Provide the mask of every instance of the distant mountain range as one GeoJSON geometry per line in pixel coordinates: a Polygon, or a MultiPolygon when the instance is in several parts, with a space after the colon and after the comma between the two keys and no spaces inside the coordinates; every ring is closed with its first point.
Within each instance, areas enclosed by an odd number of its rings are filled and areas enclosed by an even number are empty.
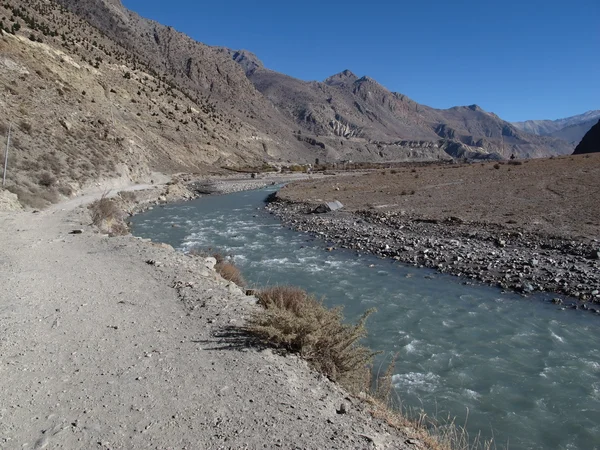
{"type": "Polygon", "coordinates": [[[511,123],[517,128],[522,131],[542,136],[550,136],[562,139],[572,144],[577,145],[591,128],[600,118],[600,110],[592,110],[585,113],[578,115],[556,120],[531,120],[511,123]]]}

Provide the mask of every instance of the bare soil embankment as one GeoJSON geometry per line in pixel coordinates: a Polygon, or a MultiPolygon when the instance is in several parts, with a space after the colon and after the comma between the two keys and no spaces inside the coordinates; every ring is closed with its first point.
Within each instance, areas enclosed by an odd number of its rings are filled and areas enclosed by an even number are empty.
{"type": "Polygon", "coordinates": [[[424,448],[412,430],[401,432],[370,416],[368,405],[347,396],[339,387],[309,369],[304,361],[247,345],[247,341],[230,330],[243,322],[255,308],[255,297],[248,297],[236,286],[218,276],[205,259],[179,254],[168,246],[141,241],[130,236],[108,238],[91,227],[89,214],[82,201],[77,200],[40,212],[0,212],[0,273],[3,291],[0,302],[0,447],[6,449],[59,448],[109,449],[128,448],[307,448],[424,448]],[[347,414],[338,413],[343,402],[347,414]],[[73,229],[83,230],[82,234],[70,234],[73,229]]]}
{"type": "Polygon", "coordinates": [[[585,302],[571,305],[600,313],[600,216],[600,155],[586,155],[537,160],[515,161],[511,163],[481,163],[466,165],[428,165],[375,171],[367,175],[341,179],[331,178],[323,181],[295,183],[281,190],[269,208],[288,225],[296,229],[316,233],[336,246],[355,249],[464,277],[469,282],[482,282],[525,293],[544,291],[560,294],[585,302]],[[310,214],[317,204],[338,199],[345,205],[344,209],[328,214],[310,214]]]}

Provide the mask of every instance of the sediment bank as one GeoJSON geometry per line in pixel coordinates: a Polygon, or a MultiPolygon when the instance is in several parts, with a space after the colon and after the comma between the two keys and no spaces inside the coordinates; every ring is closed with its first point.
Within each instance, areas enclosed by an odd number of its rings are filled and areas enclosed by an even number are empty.
{"type": "MultiPolygon", "coordinates": [[[[451,198],[460,198],[464,191],[447,194],[447,184],[432,186],[430,177],[440,178],[439,174],[431,173],[440,168],[399,171],[395,174],[372,173],[364,177],[295,184],[281,190],[267,208],[292,229],[311,233],[331,243],[332,247],[347,248],[376,255],[462,277],[466,283],[484,283],[526,294],[537,292],[560,294],[550,299],[563,308],[581,308],[600,315],[600,242],[594,238],[594,221],[581,224],[592,231],[585,237],[581,236],[582,229],[574,225],[562,227],[560,234],[548,226],[536,230],[530,223],[536,211],[532,205],[521,205],[512,197],[504,197],[490,207],[490,198],[485,199],[486,188],[479,193],[469,186],[470,202],[453,206],[451,198]],[[324,214],[312,213],[321,202],[339,200],[348,207],[324,214]],[[488,208],[501,217],[510,217],[508,225],[496,220],[475,220],[484,215],[481,211],[488,208]],[[527,207],[531,208],[529,217],[527,207]]],[[[469,185],[468,176],[480,177],[477,168],[466,167],[459,170],[445,169],[449,185],[469,185]]],[[[570,198],[563,198],[547,215],[562,211],[562,203],[570,203],[570,198]]],[[[498,169],[484,166],[478,170],[496,173],[498,169]]],[[[571,214],[566,207],[563,215],[571,214]]],[[[591,218],[600,214],[596,209],[591,218]]]]}

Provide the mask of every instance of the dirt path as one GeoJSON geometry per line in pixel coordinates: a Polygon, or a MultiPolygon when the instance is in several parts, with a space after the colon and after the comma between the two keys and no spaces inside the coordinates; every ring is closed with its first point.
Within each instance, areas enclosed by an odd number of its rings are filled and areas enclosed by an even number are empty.
{"type": "Polygon", "coordinates": [[[169,248],[128,237],[106,238],[82,223],[88,223],[87,212],[78,205],[91,196],[38,213],[0,213],[0,273],[2,288],[0,315],[0,449],[66,448],[70,449],[197,448],[416,448],[403,442],[408,438],[372,418],[357,401],[348,399],[336,386],[307,369],[306,363],[296,358],[277,356],[270,351],[250,348],[227,329],[240,324],[254,307],[253,299],[215,274],[202,260],[179,254],[169,248]],[[69,234],[70,230],[83,228],[85,232],[79,235],[69,234]],[[336,413],[343,402],[349,413],[336,413]]]}

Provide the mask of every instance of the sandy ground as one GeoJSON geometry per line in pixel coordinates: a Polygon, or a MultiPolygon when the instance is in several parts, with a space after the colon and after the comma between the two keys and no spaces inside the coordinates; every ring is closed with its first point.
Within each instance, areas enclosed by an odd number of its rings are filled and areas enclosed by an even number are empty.
{"type": "Polygon", "coordinates": [[[466,222],[496,224],[509,229],[518,229],[570,238],[600,239],[600,153],[547,159],[518,161],[514,164],[504,163],[495,167],[496,163],[478,163],[463,165],[431,165],[382,170],[354,178],[332,179],[323,184],[298,183],[286,188],[285,199],[316,203],[334,198],[341,201],[347,209],[354,210],[367,208],[383,211],[402,211],[413,217],[442,220],[454,216],[466,222]]]}
{"type": "Polygon", "coordinates": [[[255,307],[255,299],[219,277],[202,259],[181,255],[170,248],[129,237],[108,238],[95,232],[89,225],[89,217],[82,204],[96,197],[98,192],[42,212],[0,213],[0,275],[2,282],[0,310],[0,448],[5,449],[129,449],[298,448],[305,449],[421,448],[418,439],[405,444],[409,437],[372,418],[363,404],[346,396],[337,386],[309,370],[302,360],[251,347],[227,330],[240,324],[255,307]],[[336,413],[344,402],[348,414],[336,413]],[[69,234],[74,229],[84,229],[84,234],[69,234]]]}

